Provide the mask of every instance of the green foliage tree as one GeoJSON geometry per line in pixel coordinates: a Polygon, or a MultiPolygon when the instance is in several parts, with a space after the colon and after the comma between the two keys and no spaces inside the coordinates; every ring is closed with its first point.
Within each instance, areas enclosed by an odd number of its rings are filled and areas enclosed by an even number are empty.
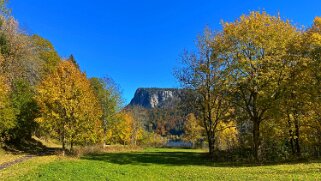
{"type": "MultiPolygon", "coordinates": [[[[38,48],[41,46],[40,41],[35,41],[35,36],[30,36],[25,34],[19,29],[18,22],[11,16],[10,9],[7,8],[7,0],[2,0],[0,3],[0,74],[4,85],[9,86],[8,90],[10,90],[8,94],[10,96],[9,103],[14,109],[14,114],[16,114],[15,126],[13,128],[8,122],[8,127],[4,126],[6,130],[7,136],[14,140],[31,139],[31,134],[34,130],[36,124],[33,120],[36,116],[37,108],[33,99],[33,86],[39,82],[47,71],[45,67],[47,59],[51,59],[43,56],[43,52],[48,50],[52,47],[46,45],[51,45],[49,41],[45,41],[46,47],[38,48]]],[[[55,59],[59,58],[58,54],[55,59]]],[[[41,39],[39,36],[37,40],[41,39]]]]}
{"type": "Polygon", "coordinates": [[[34,99],[35,92],[34,91],[34,87],[30,86],[30,84],[24,80],[16,80],[13,84],[13,89],[10,96],[12,101],[13,106],[16,111],[16,125],[12,130],[11,128],[10,133],[11,139],[12,139],[18,142],[21,140],[30,140],[37,127],[37,123],[33,120],[37,117],[38,113],[38,107],[36,102],[34,99]]]}
{"type": "MultiPolygon", "coordinates": [[[[16,125],[15,118],[15,111],[10,101],[10,87],[7,85],[4,77],[0,76],[0,134],[1,138],[6,138],[7,131],[12,128],[16,125]]],[[[0,144],[2,141],[3,140],[0,140],[0,144]]]]}
{"type": "Polygon", "coordinates": [[[103,114],[101,119],[105,137],[104,143],[106,144],[107,143],[106,136],[107,132],[108,124],[109,123],[113,122],[116,116],[116,113],[119,111],[120,107],[121,100],[120,99],[120,94],[118,90],[117,85],[112,82],[114,81],[107,81],[111,79],[105,78],[106,79],[95,78],[91,78],[90,81],[97,98],[100,104],[101,109],[103,114]]]}
{"type": "Polygon", "coordinates": [[[36,50],[39,57],[43,62],[44,64],[44,68],[43,69],[44,73],[49,73],[54,70],[60,61],[61,60],[58,54],[54,48],[51,42],[43,38],[38,35],[32,35],[31,38],[36,50]]]}

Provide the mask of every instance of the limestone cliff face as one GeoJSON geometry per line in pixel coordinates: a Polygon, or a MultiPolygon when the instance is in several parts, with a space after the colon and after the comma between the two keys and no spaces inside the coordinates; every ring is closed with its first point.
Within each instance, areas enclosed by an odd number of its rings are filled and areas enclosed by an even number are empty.
{"type": "Polygon", "coordinates": [[[140,88],[136,90],[134,97],[131,101],[129,105],[130,106],[141,106],[145,108],[151,109],[152,108],[165,108],[174,106],[175,102],[179,100],[180,89],[166,88],[140,88]]]}

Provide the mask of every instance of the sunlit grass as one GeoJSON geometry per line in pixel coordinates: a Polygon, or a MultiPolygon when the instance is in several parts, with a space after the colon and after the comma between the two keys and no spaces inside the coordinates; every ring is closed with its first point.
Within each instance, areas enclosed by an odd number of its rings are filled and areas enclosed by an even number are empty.
{"type": "Polygon", "coordinates": [[[321,163],[309,163],[287,164],[259,166],[249,165],[233,165],[225,163],[213,163],[208,160],[204,152],[200,150],[176,149],[147,149],[143,151],[123,153],[110,153],[91,155],[85,156],[79,159],[65,158],[55,156],[45,157],[38,157],[33,159],[9,168],[4,171],[0,171],[0,180],[96,180],[94,181],[103,180],[321,180],[321,163]]]}
{"type": "Polygon", "coordinates": [[[14,154],[7,152],[3,151],[5,150],[0,149],[0,165],[6,163],[13,161],[16,159],[20,158],[21,157],[25,155],[23,154],[14,154]]]}

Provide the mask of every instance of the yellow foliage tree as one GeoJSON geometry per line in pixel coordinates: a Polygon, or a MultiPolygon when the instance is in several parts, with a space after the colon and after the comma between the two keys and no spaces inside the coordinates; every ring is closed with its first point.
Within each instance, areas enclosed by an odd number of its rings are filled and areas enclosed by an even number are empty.
{"type": "Polygon", "coordinates": [[[235,104],[248,118],[252,122],[253,144],[254,157],[257,161],[261,159],[261,123],[274,116],[275,109],[281,100],[283,91],[288,79],[291,62],[288,58],[287,49],[290,43],[300,35],[296,28],[287,21],[283,21],[280,17],[271,16],[264,12],[251,12],[248,16],[244,16],[232,23],[225,23],[223,29],[222,36],[215,37],[221,46],[222,54],[220,57],[225,58],[226,62],[229,62],[229,78],[228,80],[229,90],[236,99],[235,104]]]}
{"type": "Polygon", "coordinates": [[[236,121],[222,121],[220,122],[219,122],[216,135],[217,139],[216,137],[217,142],[216,143],[216,147],[221,150],[228,150],[234,148],[238,146],[238,130],[236,126],[236,121]]]}
{"type": "Polygon", "coordinates": [[[143,138],[143,129],[139,125],[130,112],[120,112],[115,116],[115,120],[108,125],[106,136],[109,141],[109,144],[115,144],[119,143],[125,145],[133,144],[134,145],[143,138]]]}
{"type": "Polygon", "coordinates": [[[125,145],[130,144],[131,138],[132,129],[133,119],[129,114],[125,113],[119,115],[122,117],[119,119],[121,120],[117,125],[117,133],[116,133],[118,136],[120,141],[125,145]]]}
{"type": "Polygon", "coordinates": [[[101,124],[100,119],[102,115],[102,112],[97,99],[85,74],[79,71],[71,61],[63,61],[59,63],[59,65],[37,88],[37,92],[36,99],[41,110],[41,117],[37,118],[37,122],[53,136],[57,137],[61,140],[63,151],[67,142],[70,144],[71,151],[74,143],[82,144],[89,143],[93,143],[99,141],[101,137],[101,124]]]}
{"type": "Polygon", "coordinates": [[[300,49],[301,51],[301,56],[305,63],[305,67],[299,77],[307,77],[297,84],[299,84],[301,88],[299,93],[302,98],[302,93],[304,96],[301,101],[305,103],[304,105],[300,107],[302,115],[302,120],[300,120],[300,125],[298,126],[298,130],[300,127],[302,142],[306,145],[314,145],[310,150],[315,150],[313,155],[321,155],[321,95],[321,55],[321,17],[316,17],[313,22],[313,26],[305,32],[300,49]],[[304,108],[302,111],[302,107],[304,108]]]}
{"type": "Polygon", "coordinates": [[[184,133],[183,138],[184,140],[192,142],[193,144],[201,138],[203,137],[204,128],[200,125],[200,121],[198,120],[197,119],[193,113],[189,113],[191,114],[188,114],[184,125],[184,133]]]}

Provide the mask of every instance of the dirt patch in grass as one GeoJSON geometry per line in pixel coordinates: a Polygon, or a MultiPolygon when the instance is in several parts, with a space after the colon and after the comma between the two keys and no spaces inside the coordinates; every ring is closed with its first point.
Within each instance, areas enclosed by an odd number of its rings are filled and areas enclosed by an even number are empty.
{"type": "Polygon", "coordinates": [[[5,164],[3,163],[7,163],[22,157],[26,155],[25,154],[13,153],[7,152],[1,149],[0,150],[0,165],[5,164]]]}

